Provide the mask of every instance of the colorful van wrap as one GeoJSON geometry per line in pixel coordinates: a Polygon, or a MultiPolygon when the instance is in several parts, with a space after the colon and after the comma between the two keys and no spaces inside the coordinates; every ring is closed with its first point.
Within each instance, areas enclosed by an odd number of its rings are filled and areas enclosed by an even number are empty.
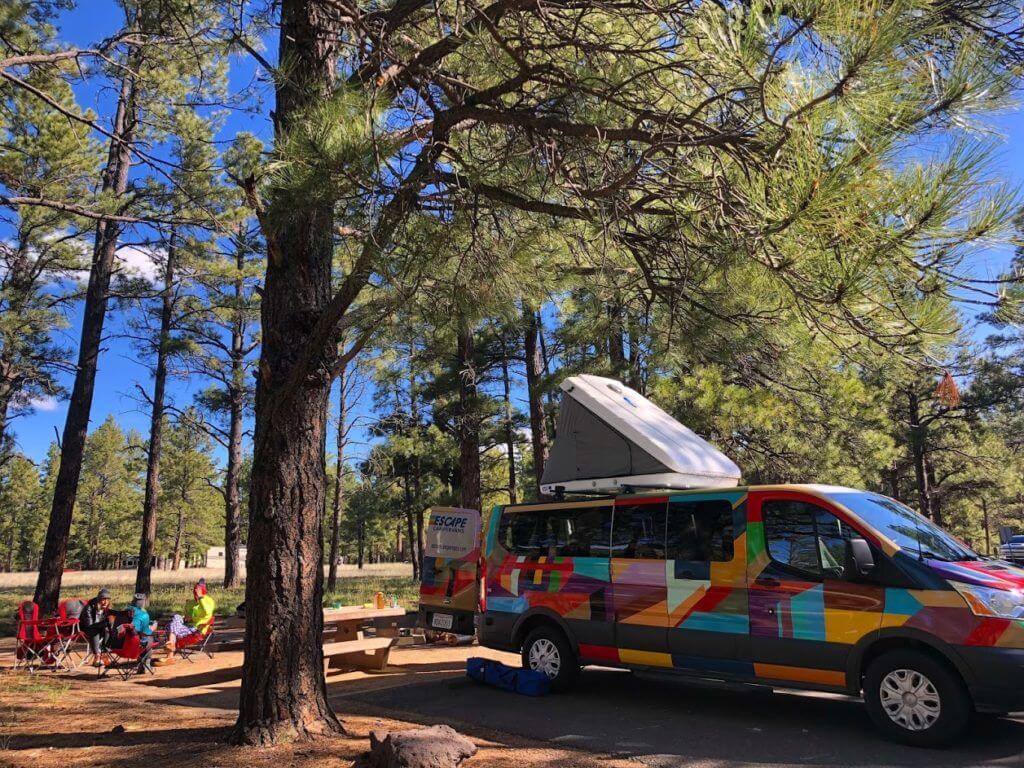
{"type": "MultiPolygon", "coordinates": [[[[572,640],[582,663],[665,668],[716,676],[850,690],[860,686],[856,663],[873,641],[901,635],[940,646],[1024,649],[1024,622],[976,614],[949,581],[1024,589],[1024,571],[1002,562],[939,562],[908,553],[817,486],[777,486],[570,501],[494,508],[486,534],[486,608],[481,637],[483,644],[510,650],[523,640],[522,628],[541,617],[556,621],[572,640]],[[803,510],[814,507],[816,520],[840,536],[864,538],[875,553],[879,578],[856,580],[838,578],[838,567],[809,580],[776,556],[798,559],[799,532],[773,550],[766,539],[765,507],[778,511],[780,531],[803,510]],[[513,518],[519,514],[562,516],[571,510],[601,545],[574,549],[571,525],[556,546],[539,535],[530,540],[525,555],[508,551],[505,544],[516,535],[513,518]],[[697,511],[718,516],[714,541],[686,529],[688,513],[695,531],[697,511]],[[644,529],[666,521],[668,533],[660,546],[644,529]],[[685,549],[696,541],[712,558],[693,559],[685,549]],[[688,532],[677,551],[673,551],[673,525],[688,532]],[[619,520],[634,526],[632,538],[619,535],[619,520]],[[602,525],[609,519],[608,546],[604,545],[602,525]]],[[[813,558],[823,564],[834,556],[822,551],[813,558]]]]}

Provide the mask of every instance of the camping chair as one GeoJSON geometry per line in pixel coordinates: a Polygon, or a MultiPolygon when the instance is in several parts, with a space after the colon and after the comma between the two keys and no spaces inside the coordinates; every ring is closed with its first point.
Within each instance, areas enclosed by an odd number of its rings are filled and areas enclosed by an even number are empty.
{"type": "Polygon", "coordinates": [[[15,662],[14,668],[32,671],[38,668],[54,665],[55,659],[53,649],[56,639],[51,621],[39,620],[39,606],[32,601],[24,601],[19,606],[17,612],[17,628],[15,662]]]}
{"type": "Polygon", "coordinates": [[[131,623],[131,611],[117,612],[106,650],[110,662],[98,670],[98,678],[105,677],[109,670],[114,669],[125,682],[135,674],[147,672],[155,674],[151,661],[153,645],[144,650],[140,639],[131,623]]]}
{"type": "Polygon", "coordinates": [[[216,621],[216,617],[212,617],[201,639],[194,641],[190,644],[182,646],[180,644],[176,646],[176,652],[185,660],[191,663],[193,662],[192,657],[199,654],[205,653],[209,658],[213,659],[213,653],[209,646],[210,640],[214,633],[214,626],[216,621]]]}
{"type": "Polygon", "coordinates": [[[55,666],[66,671],[73,671],[82,665],[90,652],[87,639],[84,632],[80,629],[80,615],[86,603],[79,598],[64,599],[58,606],[58,615],[53,619],[49,620],[55,637],[53,652],[55,656],[55,666]]]}

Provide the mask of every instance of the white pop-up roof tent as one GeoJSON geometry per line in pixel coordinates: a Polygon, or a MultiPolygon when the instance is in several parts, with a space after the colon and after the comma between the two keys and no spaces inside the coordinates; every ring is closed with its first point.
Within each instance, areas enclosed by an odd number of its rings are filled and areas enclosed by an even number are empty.
{"type": "Polygon", "coordinates": [[[542,493],[553,494],[559,489],[569,492],[613,492],[626,486],[667,488],[730,487],[737,485],[741,474],[737,465],[717,449],[634,390],[612,379],[590,375],[577,375],[563,381],[557,433],[542,478],[542,493]]]}

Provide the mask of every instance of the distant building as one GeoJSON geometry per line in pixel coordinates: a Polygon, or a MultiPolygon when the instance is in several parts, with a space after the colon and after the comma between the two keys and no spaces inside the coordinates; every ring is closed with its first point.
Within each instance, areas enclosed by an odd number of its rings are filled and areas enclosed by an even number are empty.
{"type": "MultiPolygon", "coordinates": [[[[208,549],[206,557],[206,568],[222,568],[226,565],[225,550],[224,546],[215,546],[208,549]]],[[[239,548],[239,558],[240,564],[244,566],[247,549],[244,545],[239,548]]]]}

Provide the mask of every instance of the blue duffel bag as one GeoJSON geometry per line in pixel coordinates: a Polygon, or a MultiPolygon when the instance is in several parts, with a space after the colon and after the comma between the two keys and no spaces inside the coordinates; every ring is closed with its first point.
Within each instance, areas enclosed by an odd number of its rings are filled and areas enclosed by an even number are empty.
{"type": "Polygon", "coordinates": [[[477,682],[485,682],[485,672],[487,660],[479,657],[472,657],[467,659],[466,666],[467,676],[477,682]]]}
{"type": "Polygon", "coordinates": [[[520,669],[517,679],[516,691],[521,694],[531,696],[542,696],[550,693],[550,679],[543,673],[538,671],[526,669],[520,669]]]}
{"type": "Polygon", "coordinates": [[[531,696],[538,696],[545,695],[550,692],[550,681],[543,673],[531,670],[509,667],[497,661],[476,657],[472,657],[467,660],[466,666],[467,676],[474,680],[505,690],[531,696]]]}

